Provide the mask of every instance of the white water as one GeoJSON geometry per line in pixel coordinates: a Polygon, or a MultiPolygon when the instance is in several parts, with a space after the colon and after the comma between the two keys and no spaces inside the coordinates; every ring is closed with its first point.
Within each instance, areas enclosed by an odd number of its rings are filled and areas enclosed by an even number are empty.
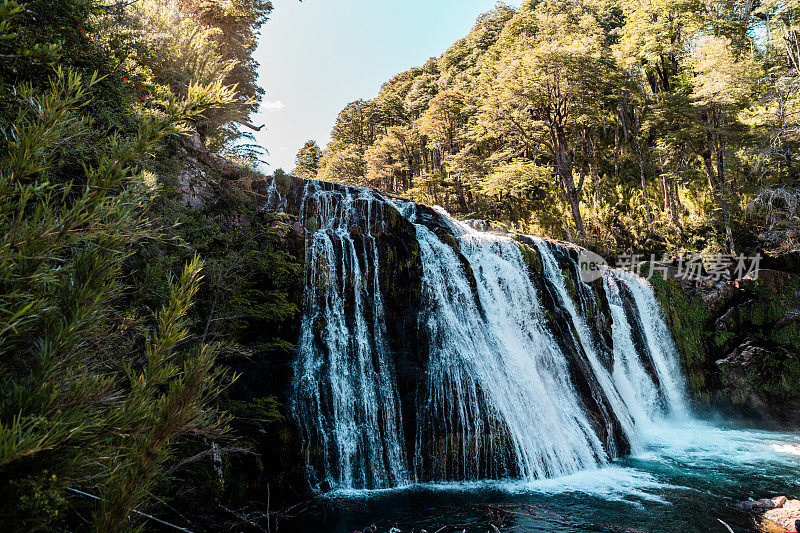
{"type": "Polygon", "coordinates": [[[625,286],[621,274],[607,269],[603,274],[604,285],[614,325],[613,330],[614,359],[612,376],[615,384],[637,426],[641,427],[651,423],[653,419],[663,417],[666,413],[663,396],[657,384],[645,368],[642,359],[634,344],[633,332],[626,313],[621,292],[625,286]]]}
{"type": "MultiPolygon", "coordinates": [[[[543,327],[538,298],[528,276],[518,246],[508,239],[475,232],[460,235],[459,240],[476,276],[478,297],[482,310],[476,305],[471,286],[454,251],[423,225],[417,224],[417,235],[421,246],[424,269],[423,285],[431,303],[426,325],[433,334],[428,378],[431,395],[421,412],[422,436],[430,436],[423,430],[430,425],[446,424],[443,433],[459,435],[455,442],[461,449],[434,449],[444,455],[456,453],[461,455],[462,472],[433,472],[435,478],[475,479],[508,475],[528,480],[571,473],[606,462],[606,454],[591,427],[569,380],[565,358],[552,337],[543,327]],[[508,434],[511,450],[478,446],[492,443],[492,432],[508,434]],[[480,472],[474,467],[485,461],[506,465],[507,471],[480,472]]],[[[417,442],[418,457],[425,457],[425,442],[417,442]]],[[[429,478],[429,472],[419,472],[422,479],[429,478]]]]}
{"type": "Polygon", "coordinates": [[[647,281],[637,276],[628,274],[621,277],[623,282],[633,296],[637,311],[637,316],[646,336],[649,352],[657,373],[662,390],[666,398],[668,413],[674,417],[689,417],[687,392],[677,350],[671,334],[663,318],[663,313],[655,296],[653,289],[647,281]]]}
{"type": "Polygon", "coordinates": [[[383,223],[381,209],[384,205],[365,190],[357,196],[319,189],[303,202],[313,202],[320,229],[309,233],[306,243],[306,290],[296,373],[294,409],[305,437],[316,449],[308,449],[306,454],[322,455],[313,461],[322,467],[314,476],[343,488],[371,488],[400,485],[408,482],[407,465],[402,438],[402,424],[393,370],[384,343],[385,327],[378,275],[380,260],[371,227],[380,229],[383,223]],[[353,227],[364,227],[363,237],[357,239],[350,233],[353,227]]]}
{"type": "MultiPolygon", "coordinates": [[[[534,239],[541,255],[544,268],[544,274],[559,294],[561,304],[568,312],[577,333],[580,344],[594,372],[596,378],[604,394],[618,418],[634,452],[641,450],[640,435],[634,430],[634,422],[609,373],[599,359],[595,345],[584,317],[579,314],[574,302],[568,293],[564,276],[547,242],[541,239],[534,239]]],[[[577,283],[583,283],[579,279],[577,283]]]]}
{"type": "Polygon", "coordinates": [[[306,235],[306,291],[299,354],[296,364],[293,407],[306,447],[310,479],[341,490],[390,488],[425,482],[515,479],[515,483],[557,485],[542,478],[583,476],[606,465],[627,445],[640,456],[654,437],[655,422],[686,415],[686,398],[675,349],[649,284],[607,272],[604,284],[613,322],[613,353],[597,344],[598,334],[582,314],[595,296],[588,287],[578,287],[574,302],[551,245],[535,239],[544,270],[535,284],[517,243],[506,237],[475,231],[439,212],[458,244],[458,252],[444,242],[418,214],[414,204],[391,203],[368,190],[314,185],[304,198],[301,221],[315,217],[320,228],[306,235]],[[380,278],[381,261],[377,240],[386,227],[386,212],[396,208],[415,225],[423,271],[419,329],[428,343],[424,380],[415,399],[416,419],[403,423],[393,356],[388,352],[380,278]],[[544,315],[542,286],[561,311],[556,317],[544,315]],[[641,331],[648,349],[637,350],[633,330],[641,331]],[[552,325],[555,319],[570,338],[559,338],[552,325]],[[578,371],[590,395],[573,381],[578,371]],[[622,301],[622,286],[635,305],[622,301]],[[634,316],[638,327],[628,322],[634,316]]]}

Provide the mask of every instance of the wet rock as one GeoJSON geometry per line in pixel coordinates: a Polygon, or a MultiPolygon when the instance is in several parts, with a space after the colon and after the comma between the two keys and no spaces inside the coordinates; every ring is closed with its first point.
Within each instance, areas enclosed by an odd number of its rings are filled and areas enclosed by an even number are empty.
{"type": "Polygon", "coordinates": [[[767,510],[775,508],[776,506],[774,499],[764,498],[757,500],[752,500],[741,502],[737,505],[738,508],[747,511],[757,511],[761,512],[767,510]]]}
{"type": "Polygon", "coordinates": [[[796,377],[797,370],[800,366],[800,361],[797,355],[784,347],[767,344],[758,339],[749,338],[745,340],[726,357],[716,361],[725,394],[734,407],[747,415],[779,420],[783,424],[796,425],[800,424],[800,403],[797,398],[797,392],[791,383],[796,377]]]}
{"type": "Polygon", "coordinates": [[[792,354],[780,349],[775,349],[769,350],[762,347],[753,345],[754,340],[747,340],[744,344],[736,348],[734,352],[727,357],[715,362],[719,366],[724,366],[730,369],[738,368],[741,369],[747,369],[760,360],[777,352],[789,358],[793,358],[792,354]]]}
{"type": "Polygon", "coordinates": [[[756,421],[762,425],[800,427],[800,277],[796,273],[767,269],[760,270],[758,276],[748,275],[742,279],[723,282],[701,282],[685,279],[678,275],[677,268],[670,267],[666,281],[656,281],[657,292],[680,351],[691,390],[699,403],[708,404],[730,417],[756,421]]]}
{"type": "Polygon", "coordinates": [[[723,281],[717,281],[713,282],[701,280],[696,285],[696,289],[704,301],[707,305],[709,309],[718,309],[723,306],[726,301],[737,291],[733,284],[723,281]]]}
{"type": "Polygon", "coordinates": [[[770,501],[775,502],[780,502],[782,505],[777,505],[773,508],[768,510],[762,515],[761,522],[762,529],[769,532],[773,531],[794,532],[798,532],[798,524],[800,521],[800,500],[788,500],[784,497],[779,497],[770,501]]]}

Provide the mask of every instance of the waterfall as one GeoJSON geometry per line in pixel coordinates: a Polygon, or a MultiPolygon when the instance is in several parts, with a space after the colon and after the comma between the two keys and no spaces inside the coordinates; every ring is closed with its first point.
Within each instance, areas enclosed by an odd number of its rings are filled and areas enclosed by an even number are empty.
{"type": "Polygon", "coordinates": [[[423,225],[417,224],[417,234],[421,244],[426,300],[425,326],[431,331],[432,350],[428,374],[429,397],[420,406],[416,472],[422,480],[518,477],[529,479],[568,474],[606,461],[606,456],[569,381],[565,357],[548,331],[544,328],[537,295],[527,275],[519,248],[510,239],[472,232],[460,235],[459,240],[477,281],[477,297],[454,250],[423,225]]]}
{"type": "Polygon", "coordinates": [[[400,200],[389,200],[374,191],[309,181],[301,195],[296,191],[267,194],[270,202],[295,209],[306,231],[305,299],[291,407],[304,443],[311,482],[320,488],[361,489],[388,488],[413,483],[491,479],[530,480],[569,474],[604,465],[619,455],[644,449],[642,429],[663,418],[685,415],[687,402],[677,354],[651,287],[645,280],[608,269],[594,284],[581,282],[576,249],[532,237],[481,232],[454,220],[444,212],[400,200]],[[419,267],[414,286],[401,300],[392,292],[391,271],[419,267]],[[397,254],[410,259],[398,267],[397,254]]]}
{"type": "Polygon", "coordinates": [[[678,353],[672,336],[663,317],[663,312],[651,286],[646,280],[629,273],[615,274],[622,282],[632,296],[636,307],[631,314],[643,331],[646,339],[646,351],[657,375],[660,388],[664,396],[666,414],[676,418],[684,418],[688,416],[688,393],[680,366],[678,353]]]}
{"type": "MultiPolygon", "coordinates": [[[[634,422],[614,383],[610,373],[600,360],[596,348],[596,344],[590,333],[586,320],[578,311],[575,300],[568,294],[565,278],[552,252],[549,243],[536,237],[535,241],[543,260],[545,275],[558,294],[560,303],[569,315],[578,337],[573,340],[577,342],[576,348],[584,352],[601,390],[617,417],[625,434],[635,451],[639,448],[638,436],[634,428],[634,422]]],[[[586,290],[577,270],[577,265],[573,263],[569,267],[575,271],[575,292],[586,299],[586,290]]]]}
{"type": "Polygon", "coordinates": [[[602,276],[614,322],[613,333],[614,359],[613,364],[613,380],[629,411],[638,426],[649,424],[653,419],[664,414],[663,399],[655,378],[647,371],[637,350],[631,320],[638,320],[636,314],[627,312],[622,292],[625,288],[623,278],[617,273],[611,270],[605,270],[602,276]]]}
{"type": "Polygon", "coordinates": [[[344,488],[376,488],[401,485],[408,482],[407,465],[402,438],[402,423],[393,370],[384,341],[386,328],[379,279],[380,260],[374,234],[383,230],[386,204],[367,191],[357,189],[341,190],[314,187],[312,191],[307,191],[303,201],[306,215],[304,222],[309,229],[306,239],[306,276],[304,310],[295,372],[296,378],[293,409],[306,442],[309,466],[317,470],[311,477],[344,488]]]}

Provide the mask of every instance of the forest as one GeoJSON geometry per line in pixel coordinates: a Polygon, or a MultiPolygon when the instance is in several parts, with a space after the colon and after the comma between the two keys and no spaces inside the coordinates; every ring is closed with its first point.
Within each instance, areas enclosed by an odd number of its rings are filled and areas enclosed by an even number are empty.
{"type": "Polygon", "coordinates": [[[761,251],[775,256],[797,252],[798,162],[794,160],[797,148],[800,63],[797,4],[790,2],[580,0],[576,1],[525,1],[519,11],[502,4],[480,18],[471,31],[440,56],[387,80],[376,99],[351,101],[340,113],[324,152],[311,140],[297,155],[296,175],[372,187],[443,207],[460,217],[497,220],[521,231],[581,243],[609,254],[634,249],[675,255],[688,251],[710,254],[761,251]]]}
{"type": "Polygon", "coordinates": [[[385,82],[376,98],[354,100],[339,113],[327,147],[309,139],[290,173],[267,170],[271,154],[253,136],[268,125],[253,123],[264,95],[256,50],[274,10],[270,0],[0,0],[0,531],[232,531],[363,532],[638,531],[662,521],[673,530],[706,531],[726,519],[743,532],[771,505],[775,490],[797,491],[800,407],[800,7],[795,0],[525,0],[518,9],[499,3],[444,53],[385,82]],[[597,280],[582,280],[579,262],[585,248],[601,254],[655,254],[669,262],[688,253],[715,257],[765,256],[763,278],[691,282],[669,278],[670,265],[650,281],[608,268],[597,280]],[[711,413],[751,425],[730,431],[699,416],[711,413]]]}
{"type": "Polygon", "coordinates": [[[284,223],[256,212],[254,195],[233,182],[257,179],[254,169],[263,153],[251,143],[249,118],[264,92],[256,83],[255,50],[258,32],[273,8],[268,1],[151,0],[110,2],[97,0],[1,0],[0,5],[0,344],[0,527],[5,531],[136,531],[160,524],[153,514],[198,529],[203,509],[224,513],[213,502],[244,505],[249,472],[256,481],[264,470],[249,436],[269,426],[276,454],[282,434],[274,395],[242,395],[236,387],[238,366],[257,350],[289,353],[296,334],[276,329],[298,313],[295,284],[303,265],[279,239],[284,223]],[[190,176],[206,176],[215,204],[201,213],[183,201],[180,190],[190,176]],[[222,481],[222,466],[241,470],[234,483],[222,481]],[[240,231],[240,220],[248,220],[249,232],[240,231]]]}

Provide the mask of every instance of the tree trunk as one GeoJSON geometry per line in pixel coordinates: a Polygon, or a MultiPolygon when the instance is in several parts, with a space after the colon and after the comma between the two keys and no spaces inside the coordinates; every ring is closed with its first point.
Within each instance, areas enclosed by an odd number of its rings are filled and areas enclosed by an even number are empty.
{"type": "Polygon", "coordinates": [[[619,121],[616,122],[615,135],[614,160],[614,182],[615,188],[619,186],[619,169],[620,147],[620,126],[619,121]]]}
{"type": "Polygon", "coordinates": [[[634,141],[640,172],[641,186],[643,194],[647,217],[649,223],[653,223],[653,218],[649,202],[649,196],[647,188],[644,160],[638,132],[634,136],[634,141]]]}
{"type": "Polygon", "coordinates": [[[712,196],[716,200],[717,208],[721,214],[723,227],[725,231],[728,247],[731,254],[735,253],[728,209],[722,182],[724,178],[724,173],[718,173],[723,170],[720,166],[715,173],[711,150],[707,150],[701,154],[707,175],[712,196]]]}
{"type": "Polygon", "coordinates": [[[597,137],[597,131],[595,130],[590,138],[590,144],[592,156],[591,160],[590,173],[593,177],[594,186],[595,190],[596,208],[599,211],[602,207],[602,199],[600,177],[598,170],[598,159],[597,146],[598,142],[597,137]]]}
{"type": "Polygon", "coordinates": [[[717,171],[718,183],[720,191],[720,202],[726,235],[726,239],[728,244],[730,253],[735,255],[735,247],[733,239],[727,190],[726,183],[726,179],[724,169],[724,148],[721,141],[717,135],[716,149],[717,171]]]}
{"type": "Polygon", "coordinates": [[[572,160],[570,156],[565,135],[562,129],[556,124],[551,124],[550,130],[552,143],[555,169],[562,181],[571,210],[576,227],[576,237],[580,238],[584,238],[584,230],[582,218],[580,211],[580,195],[583,183],[583,179],[581,179],[578,185],[575,185],[572,173],[572,160]]]}
{"type": "Polygon", "coordinates": [[[679,227],[679,221],[677,208],[676,201],[677,191],[677,187],[676,180],[672,178],[669,178],[667,184],[668,188],[669,204],[670,214],[674,225],[679,227]]]}
{"type": "Polygon", "coordinates": [[[652,224],[653,218],[649,202],[649,196],[647,187],[644,158],[640,140],[641,130],[641,125],[638,108],[634,107],[635,129],[633,133],[635,148],[639,165],[641,182],[647,217],[648,222],[652,224]]]}

